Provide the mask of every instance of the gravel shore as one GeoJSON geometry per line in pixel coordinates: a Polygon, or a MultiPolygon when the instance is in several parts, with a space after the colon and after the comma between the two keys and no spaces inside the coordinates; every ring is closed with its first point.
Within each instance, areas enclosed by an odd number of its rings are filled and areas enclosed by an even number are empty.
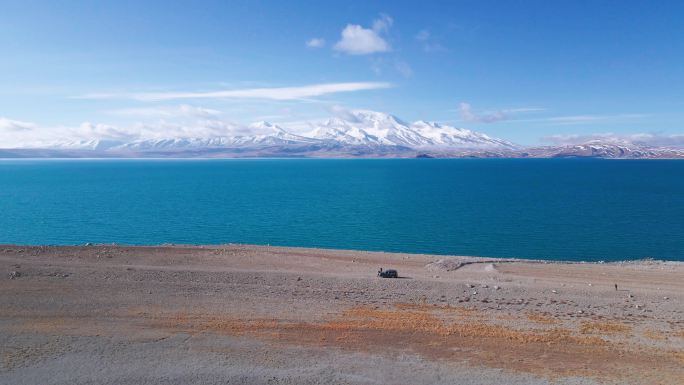
{"type": "Polygon", "coordinates": [[[129,247],[96,245],[65,247],[0,245],[0,384],[454,384],[680,384],[684,374],[684,263],[655,261],[612,263],[550,263],[539,261],[233,245],[129,247]],[[379,267],[398,269],[400,279],[376,278],[379,267]]]}

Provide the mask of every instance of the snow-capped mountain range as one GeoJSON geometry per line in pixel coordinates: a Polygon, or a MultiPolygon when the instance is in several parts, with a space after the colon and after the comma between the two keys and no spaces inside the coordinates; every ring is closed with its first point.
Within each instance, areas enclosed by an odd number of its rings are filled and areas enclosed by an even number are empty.
{"type": "Polygon", "coordinates": [[[432,122],[420,121],[412,123],[407,123],[390,114],[370,111],[351,111],[343,118],[336,117],[317,123],[312,123],[311,129],[304,133],[296,133],[277,124],[266,122],[258,122],[249,126],[250,131],[257,133],[252,135],[218,136],[206,138],[198,137],[177,137],[133,140],[128,142],[105,140],[97,140],[57,143],[49,147],[57,149],[77,149],[107,151],[177,151],[186,149],[259,148],[274,146],[313,146],[340,149],[346,147],[360,148],[365,147],[369,149],[380,147],[403,149],[427,149],[431,148],[452,149],[512,149],[517,146],[504,140],[490,137],[482,133],[432,122]]]}
{"type": "Polygon", "coordinates": [[[224,134],[205,137],[186,136],[141,138],[127,140],[103,139],[58,142],[39,147],[3,149],[0,142],[0,158],[35,157],[206,157],[212,158],[253,157],[474,157],[527,158],[576,157],[612,158],[684,158],[684,149],[656,147],[636,143],[608,141],[591,141],[586,143],[556,146],[524,147],[471,130],[427,121],[405,122],[390,114],[361,110],[357,111],[346,111],[342,116],[308,124],[308,129],[293,130],[268,122],[255,123],[233,135],[224,134]]]}
{"type": "Polygon", "coordinates": [[[321,141],[333,141],[343,145],[380,146],[399,146],[409,148],[447,147],[451,148],[516,148],[512,143],[499,139],[490,137],[485,134],[462,128],[458,128],[433,122],[419,121],[409,124],[392,115],[370,111],[354,111],[344,118],[332,118],[318,125],[305,136],[321,141]]]}

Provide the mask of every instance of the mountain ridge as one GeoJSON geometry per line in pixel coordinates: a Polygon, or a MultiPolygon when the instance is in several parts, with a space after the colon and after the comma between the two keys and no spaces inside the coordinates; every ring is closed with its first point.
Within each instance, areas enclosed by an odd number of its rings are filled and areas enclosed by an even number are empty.
{"type": "Polygon", "coordinates": [[[405,158],[416,157],[427,158],[442,157],[465,158],[548,158],[571,157],[637,159],[665,158],[684,159],[684,149],[655,147],[621,141],[592,141],[578,144],[525,147],[476,131],[423,120],[407,123],[393,115],[374,111],[356,110],[316,123],[305,132],[294,132],[277,124],[264,121],[253,123],[247,127],[248,133],[227,134],[208,137],[174,137],[140,138],[131,140],[109,139],[76,140],[59,142],[39,148],[14,148],[0,149],[0,158],[40,157],[145,158],[225,158],[248,157],[387,157],[405,158]]]}
{"type": "Polygon", "coordinates": [[[219,135],[208,137],[174,137],[146,138],[127,141],[101,140],[76,141],[57,143],[44,148],[57,149],[84,149],[108,151],[144,151],[194,149],[201,148],[232,148],[261,147],[281,145],[300,145],[304,144],[329,147],[351,146],[380,147],[396,147],[419,148],[444,147],[464,149],[480,149],[487,148],[512,149],[518,147],[512,143],[477,132],[466,129],[422,121],[407,123],[393,115],[367,110],[347,111],[346,117],[333,117],[317,124],[306,133],[296,133],[277,124],[263,121],[250,124],[247,128],[254,134],[219,135]]]}

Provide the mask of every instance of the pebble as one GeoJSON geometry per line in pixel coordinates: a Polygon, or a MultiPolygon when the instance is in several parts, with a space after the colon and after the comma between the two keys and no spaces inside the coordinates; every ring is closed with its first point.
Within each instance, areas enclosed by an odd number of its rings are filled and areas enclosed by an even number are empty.
{"type": "Polygon", "coordinates": [[[555,294],[559,293],[555,290],[550,291],[555,294]]]}

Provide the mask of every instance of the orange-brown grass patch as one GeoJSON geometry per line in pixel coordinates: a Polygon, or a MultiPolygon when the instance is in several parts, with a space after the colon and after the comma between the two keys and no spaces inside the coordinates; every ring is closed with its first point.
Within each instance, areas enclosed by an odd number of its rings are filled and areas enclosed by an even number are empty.
{"type": "Polygon", "coordinates": [[[667,336],[663,332],[655,330],[650,330],[650,329],[643,332],[644,336],[654,340],[658,340],[662,341],[667,339],[667,336]]]}
{"type": "Polygon", "coordinates": [[[52,334],[64,332],[67,328],[71,327],[73,322],[64,317],[34,317],[36,318],[23,319],[15,328],[18,332],[27,333],[27,332],[34,333],[52,334]]]}
{"type": "Polygon", "coordinates": [[[242,335],[269,330],[277,330],[281,325],[280,321],[273,319],[259,319],[245,320],[237,318],[227,317],[221,315],[203,314],[175,313],[177,314],[159,314],[150,318],[150,321],[154,324],[161,327],[191,333],[195,333],[208,331],[236,335],[242,335]]]}
{"type": "Polygon", "coordinates": [[[684,351],[675,351],[674,353],[673,351],[673,356],[684,365],[684,351]]]}
{"type": "Polygon", "coordinates": [[[617,379],[625,383],[676,383],[672,378],[680,378],[684,373],[678,358],[670,352],[642,351],[636,354],[623,345],[616,345],[597,336],[577,334],[570,330],[558,327],[548,330],[522,330],[489,323],[475,311],[472,319],[444,317],[444,313],[455,310],[447,307],[422,305],[400,305],[395,308],[381,309],[366,307],[353,307],[326,321],[293,322],[273,319],[238,319],[221,315],[183,314],[160,318],[168,327],[190,333],[205,332],[260,338],[280,344],[309,345],[355,351],[365,351],[377,354],[399,354],[409,352],[418,354],[428,359],[467,363],[530,373],[549,377],[570,376],[589,376],[605,379],[617,379]]]}
{"type": "Polygon", "coordinates": [[[531,312],[527,314],[527,318],[532,321],[537,323],[550,325],[551,324],[557,324],[559,321],[549,315],[540,313],[532,312],[531,312]]]}
{"type": "MultiPolygon", "coordinates": [[[[669,354],[655,356],[651,353],[642,352],[638,355],[630,354],[598,336],[575,335],[571,330],[560,328],[542,331],[516,329],[483,322],[476,311],[469,310],[477,319],[448,321],[441,318],[444,312],[462,309],[443,306],[421,305],[397,305],[400,310],[363,307],[350,308],[337,318],[327,322],[310,324],[306,323],[285,325],[281,336],[282,340],[301,344],[307,341],[321,345],[385,352],[409,350],[431,358],[471,362],[493,367],[529,372],[552,377],[573,375],[620,378],[624,376],[638,376],[638,383],[674,383],[667,378],[677,378],[682,372],[669,354]],[[679,373],[669,377],[673,371],[679,373]]],[[[607,330],[624,330],[621,328],[611,327],[607,330]]]]}
{"type": "Polygon", "coordinates": [[[437,311],[439,312],[454,313],[466,315],[475,315],[481,312],[473,308],[460,306],[444,305],[433,304],[419,303],[421,304],[413,303],[398,303],[393,306],[399,310],[417,311],[428,312],[433,312],[437,311]]]}
{"type": "Polygon", "coordinates": [[[631,332],[631,327],[627,325],[617,322],[606,322],[586,321],[581,323],[580,330],[581,334],[625,334],[631,332]]]}
{"type": "Polygon", "coordinates": [[[422,311],[405,311],[381,310],[364,307],[357,307],[343,313],[342,319],[329,322],[318,327],[323,328],[348,331],[359,330],[373,330],[411,332],[425,332],[443,336],[455,336],[473,338],[489,338],[502,339],[519,343],[540,343],[551,344],[574,343],[580,345],[604,345],[605,341],[596,337],[573,336],[569,330],[558,328],[543,332],[523,331],[499,325],[492,325],[481,321],[473,322],[457,322],[449,323],[442,320],[430,313],[422,311]]]}

